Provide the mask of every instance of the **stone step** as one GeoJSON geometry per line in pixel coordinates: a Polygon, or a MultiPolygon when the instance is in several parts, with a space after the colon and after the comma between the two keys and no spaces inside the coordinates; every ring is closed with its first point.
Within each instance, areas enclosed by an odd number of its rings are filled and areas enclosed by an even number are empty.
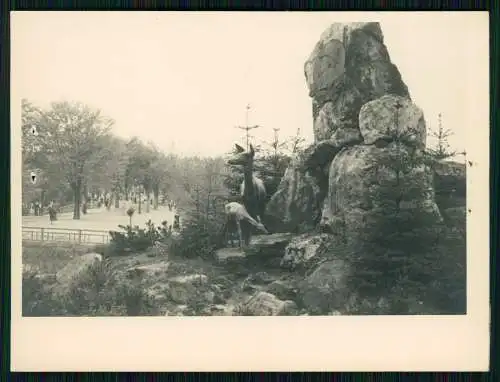
{"type": "Polygon", "coordinates": [[[256,235],[252,237],[249,247],[242,250],[238,247],[222,248],[216,251],[215,256],[216,261],[221,262],[225,262],[242,260],[249,257],[262,255],[267,256],[275,256],[280,257],[284,255],[284,250],[285,248],[294,236],[294,234],[288,233],[275,233],[277,234],[261,235],[256,235]]]}

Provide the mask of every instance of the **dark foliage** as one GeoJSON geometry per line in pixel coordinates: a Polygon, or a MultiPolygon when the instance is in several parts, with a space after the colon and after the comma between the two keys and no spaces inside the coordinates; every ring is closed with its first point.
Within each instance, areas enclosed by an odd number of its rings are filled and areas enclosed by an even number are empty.
{"type": "Polygon", "coordinates": [[[146,224],[146,228],[143,229],[138,226],[133,227],[129,225],[126,226],[120,225],[119,226],[124,232],[110,231],[111,239],[110,245],[114,254],[123,254],[129,252],[139,252],[144,251],[151,247],[156,241],[166,242],[171,236],[171,232],[168,227],[168,223],[164,221],[161,226],[157,226],[149,220],[146,224]]]}

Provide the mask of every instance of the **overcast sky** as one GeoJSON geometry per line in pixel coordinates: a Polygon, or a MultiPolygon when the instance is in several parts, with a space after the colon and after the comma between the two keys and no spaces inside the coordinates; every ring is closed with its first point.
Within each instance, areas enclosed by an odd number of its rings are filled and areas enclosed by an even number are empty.
{"type": "Polygon", "coordinates": [[[250,103],[249,123],[262,125],[255,133],[261,139],[272,138],[273,128],[280,128],[280,135],[291,136],[300,128],[307,139],[312,141],[312,111],[302,67],[322,32],[332,23],[338,21],[380,21],[392,62],[398,67],[415,103],[423,109],[428,123],[435,125],[439,111],[443,113],[443,123],[456,134],[449,140],[456,149],[463,149],[465,145],[464,130],[473,128],[468,121],[475,108],[467,99],[467,93],[473,93],[479,64],[474,58],[478,44],[489,44],[476,26],[478,20],[463,13],[361,13],[289,12],[271,13],[239,12],[195,13],[135,12],[16,12],[12,18],[12,85],[18,95],[45,107],[50,101],[67,100],[81,101],[101,110],[116,121],[113,132],[124,137],[138,136],[145,140],[152,140],[163,149],[185,154],[217,155],[226,152],[241,136],[242,132],[233,126],[245,123],[245,106],[250,103]]]}

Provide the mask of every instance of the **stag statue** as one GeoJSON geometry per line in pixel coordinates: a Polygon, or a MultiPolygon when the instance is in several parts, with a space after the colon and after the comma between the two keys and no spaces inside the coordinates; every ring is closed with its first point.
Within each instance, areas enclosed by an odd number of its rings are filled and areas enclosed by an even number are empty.
{"type": "MultiPolygon", "coordinates": [[[[263,224],[251,217],[246,209],[242,204],[235,202],[231,202],[225,205],[226,222],[223,228],[223,237],[226,238],[226,244],[227,242],[227,235],[230,235],[234,230],[236,228],[238,235],[240,248],[242,248],[249,245],[251,236],[251,230],[252,226],[267,234],[268,232],[263,224]]],[[[232,244],[232,237],[231,242],[232,244]]]]}
{"type": "Polygon", "coordinates": [[[244,178],[240,188],[240,192],[243,204],[250,216],[260,223],[262,223],[261,219],[263,216],[265,209],[267,196],[264,182],[253,174],[253,166],[255,154],[254,147],[250,144],[250,148],[247,152],[241,145],[235,144],[236,152],[228,161],[228,164],[233,165],[239,165],[243,166],[244,178]]]}

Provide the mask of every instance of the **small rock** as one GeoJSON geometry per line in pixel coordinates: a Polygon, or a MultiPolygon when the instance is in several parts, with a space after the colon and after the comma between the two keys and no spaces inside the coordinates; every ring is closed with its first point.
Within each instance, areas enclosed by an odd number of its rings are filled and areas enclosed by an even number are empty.
{"type": "Polygon", "coordinates": [[[197,288],[202,285],[206,284],[208,281],[208,276],[201,274],[190,274],[188,275],[177,276],[168,280],[169,287],[168,288],[168,296],[174,301],[180,303],[186,303],[195,299],[197,292],[197,288]]]}
{"type": "Polygon", "coordinates": [[[202,274],[188,274],[190,275],[185,275],[173,277],[174,278],[169,279],[170,283],[185,284],[202,285],[208,282],[208,278],[206,275],[202,274]]]}
{"type": "Polygon", "coordinates": [[[56,274],[40,274],[36,275],[36,277],[40,282],[47,283],[53,283],[57,282],[56,274]]]}
{"type": "Polygon", "coordinates": [[[278,246],[282,245],[285,246],[289,243],[293,236],[293,234],[289,233],[274,233],[276,234],[262,235],[256,235],[252,237],[251,242],[251,246],[262,247],[267,247],[278,246]]]}
{"type": "Polygon", "coordinates": [[[297,289],[294,288],[291,284],[281,280],[276,280],[269,285],[266,289],[267,292],[272,294],[283,300],[292,300],[296,297],[297,293],[297,289]]]}
{"type": "Polygon", "coordinates": [[[260,316],[294,315],[298,312],[297,305],[292,301],[282,301],[272,294],[265,292],[258,292],[248,300],[242,307],[243,315],[260,316]]]}
{"type": "Polygon", "coordinates": [[[188,284],[186,285],[178,284],[174,284],[169,286],[168,294],[169,298],[174,302],[184,304],[190,301],[196,293],[196,290],[194,286],[188,284]]]}
{"type": "Polygon", "coordinates": [[[206,306],[201,309],[197,315],[204,316],[210,316],[212,315],[212,311],[210,307],[208,306],[206,306]]]}
{"type": "Polygon", "coordinates": [[[206,301],[210,303],[213,303],[215,298],[215,293],[211,291],[207,291],[209,292],[205,292],[203,296],[206,301]]]}
{"type": "Polygon", "coordinates": [[[251,293],[253,293],[259,290],[260,290],[259,287],[248,282],[244,281],[241,286],[241,290],[244,292],[251,293]]]}
{"type": "Polygon", "coordinates": [[[219,294],[215,294],[213,301],[216,304],[221,304],[225,303],[225,299],[221,296],[219,294]]]}
{"type": "Polygon", "coordinates": [[[266,272],[258,272],[258,273],[250,275],[243,281],[242,286],[243,289],[260,289],[257,285],[268,284],[276,280],[272,277],[266,272]]]}
{"type": "Polygon", "coordinates": [[[259,283],[264,283],[264,284],[273,282],[274,280],[275,279],[266,272],[259,272],[252,276],[253,281],[259,283]]]}
{"type": "Polygon", "coordinates": [[[187,305],[180,305],[176,306],[172,309],[167,311],[165,315],[166,316],[183,316],[185,311],[188,309],[187,305]]]}
{"type": "Polygon", "coordinates": [[[134,266],[129,268],[125,271],[129,277],[138,276],[153,276],[162,274],[167,272],[169,265],[169,263],[165,263],[161,262],[163,263],[158,263],[139,266],[134,266]]]}
{"type": "Polygon", "coordinates": [[[320,312],[325,312],[336,310],[346,304],[349,294],[346,283],[349,272],[347,264],[340,260],[331,260],[320,265],[301,283],[300,292],[300,296],[303,304],[309,311],[320,312]]]}
{"type": "Polygon", "coordinates": [[[36,266],[30,264],[24,263],[23,262],[22,269],[23,267],[23,272],[30,272],[35,273],[39,272],[39,268],[36,266]]]}
{"type": "Polygon", "coordinates": [[[224,305],[220,304],[216,304],[218,305],[213,305],[210,307],[212,315],[219,315],[226,316],[230,316],[233,314],[234,308],[233,306],[224,305]]]}
{"type": "Polygon", "coordinates": [[[221,248],[216,251],[214,257],[217,262],[220,263],[235,262],[243,260],[247,257],[246,256],[245,252],[238,248],[221,248]]]}
{"type": "Polygon", "coordinates": [[[281,261],[280,266],[284,268],[293,269],[299,266],[305,267],[312,262],[313,259],[319,257],[327,251],[327,244],[331,236],[327,234],[313,235],[309,234],[306,234],[295,237],[285,249],[285,254],[281,261]]]}

